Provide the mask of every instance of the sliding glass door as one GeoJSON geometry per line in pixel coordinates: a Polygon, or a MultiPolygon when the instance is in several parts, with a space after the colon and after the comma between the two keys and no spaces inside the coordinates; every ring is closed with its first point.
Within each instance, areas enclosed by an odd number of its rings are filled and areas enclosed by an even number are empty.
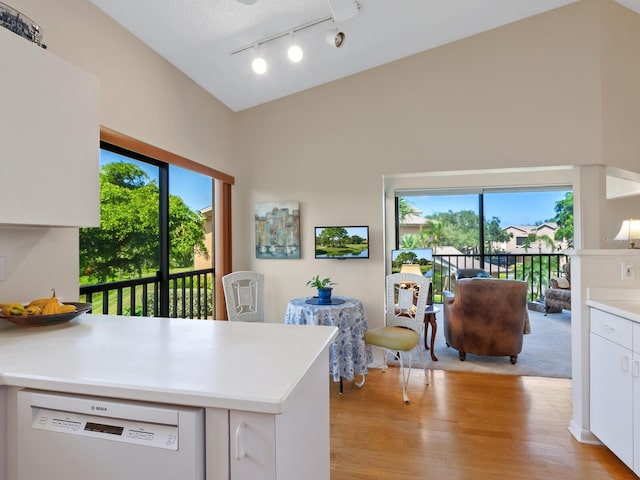
{"type": "Polygon", "coordinates": [[[213,309],[213,246],[211,217],[213,192],[212,179],[102,142],[101,147],[101,227],[80,229],[80,275],[81,295],[94,304],[95,313],[205,318],[211,317],[213,309]],[[199,268],[194,268],[197,260],[199,268]]]}

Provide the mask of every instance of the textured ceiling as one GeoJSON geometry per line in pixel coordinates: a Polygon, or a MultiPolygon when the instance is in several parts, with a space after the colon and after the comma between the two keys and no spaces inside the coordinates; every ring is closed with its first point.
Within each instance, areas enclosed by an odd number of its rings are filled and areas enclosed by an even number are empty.
{"type": "MultiPolygon", "coordinates": [[[[252,4],[231,0],[89,0],[234,111],[239,111],[451,42],[571,3],[576,0],[359,0],[360,12],[344,21],[333,21],[331,1],[336,12],[344,7],[350,10],[352,0],[258,0],[252,4]],[[304,59],[295,65],[285,57],[290,39],[288,35],[261,45],[260,53],[269,63],[267,72],[259,77],[251,70],[251,62],[255,54],[254,48],[232,55],[234,51],[316,20],[330,19],[295,33],[295,40],[304,49],[304,59]],[[334,48],[325,41],[325,32],[336,27],[347,35],[342,48],[334,48]]],[[[640,0],[616,0],[622,5],[640,12],[640,0]]]]}

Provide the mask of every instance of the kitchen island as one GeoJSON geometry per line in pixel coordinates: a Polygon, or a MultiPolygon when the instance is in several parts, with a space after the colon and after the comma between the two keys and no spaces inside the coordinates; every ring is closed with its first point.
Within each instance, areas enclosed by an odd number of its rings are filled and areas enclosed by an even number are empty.
{"type": "Polygon", "coordinates": [[[64,325],[37,328],[21,328],[0,320],[0,453],[0,480],[17,480],[17,425],[15,420],[17,392],[24,388],[45,391],[202,408],[205,412],[206,480],[233,478],[286,479],[290,478],[329,479],[329,399],[328,348],[338,331],[333,327],[317,327],[276,324],[93,315],[86,314],[64,325]],[[243,444],[257,447],[254,455],[236,451],[239,427],[255,425],[244,430],[243,436],[261,429],[271,431],[243,440],[243,444]]]}

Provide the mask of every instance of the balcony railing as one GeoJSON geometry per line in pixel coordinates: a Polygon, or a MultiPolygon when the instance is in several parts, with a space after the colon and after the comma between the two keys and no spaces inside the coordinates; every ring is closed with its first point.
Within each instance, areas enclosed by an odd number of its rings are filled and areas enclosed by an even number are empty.
{"type": "MultiPolygon", "coordinates": [[[[93,304],[93,313],[99,313],[111,315],[158,316],[159,312],[159,282],[155,276],[137,279],[97,284],[80,287],[80,299],[85,302],[93,304]]],[[[169,274],[169,316],[175,318],[213,318],[213,303],[214,269],[202,269],[178,273],[169,274]]]]}
{"type": "MultiPolygon", "coordinates": [[[[528,299],[534,301],[540,300],[551,278],[561,276],[563,272],[563,267],[569,260],[569,256],[563,253],[543,254],[493,254],[484,256],[484,262],[476,255],[440,255],[436,253],[433,256],[433,267],[432,280],[434,301],[441,304],[443,291],[453,288],[452,278],[458,268],[481,268],[489,272],[492,277],[523,280],[528,282],[528,299]]],[[[84,286],[80,288],[81,300],[93,304],[93,312],[114,315],[128,315],[159,316],[159,283],[155,276],[137,279],[84,286]]],[[[169,317],[180,318],[213,318],[213,303],[214,269],[202,269],[169,275],[170,287],[169,317]]]]}
{"type": "Polygon", "coordinates": [[[543,253],[493,254],[484,256],[484,262],[478,255],[438,255],[436,252],[433,256],[433,277],[432,275],[434,301],[437,303],[441,302],[442,290],[451,290],[453,286],[452,280],[457,269],[472,268],[481,268],[489,272],[492,277],[514,279],[527,281],[529,286],[528,299],[532,301],[537,301],[541,299],[549,282],[550,278],[561,276],[563,272],[563,267],[569,260],[569,256],[563,253],[543,253]]]}

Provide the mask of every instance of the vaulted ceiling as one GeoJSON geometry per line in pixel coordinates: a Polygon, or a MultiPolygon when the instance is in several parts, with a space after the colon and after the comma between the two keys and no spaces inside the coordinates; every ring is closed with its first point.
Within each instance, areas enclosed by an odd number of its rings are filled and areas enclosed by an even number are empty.
{"type": "MultiPolygon", "coordinates": [[[[298,92],[445,44],[572,3],[577,0],[143,0],[89,0],[235,112],[298,92]],[[287,59],[287,49],[294,40],[304,51],[301,62],[293,63],[287,59]],[[268,62],[266,73],[259,75],[252,70],[252,61],[258,54],[268,62]],[[344,42],[339,49],[325,41],[330,29],[332,39],[338,31],[344,33],[344,42]]],[[[640,12],[640,0],[617,0],[622,5],[640,12]]]]}

